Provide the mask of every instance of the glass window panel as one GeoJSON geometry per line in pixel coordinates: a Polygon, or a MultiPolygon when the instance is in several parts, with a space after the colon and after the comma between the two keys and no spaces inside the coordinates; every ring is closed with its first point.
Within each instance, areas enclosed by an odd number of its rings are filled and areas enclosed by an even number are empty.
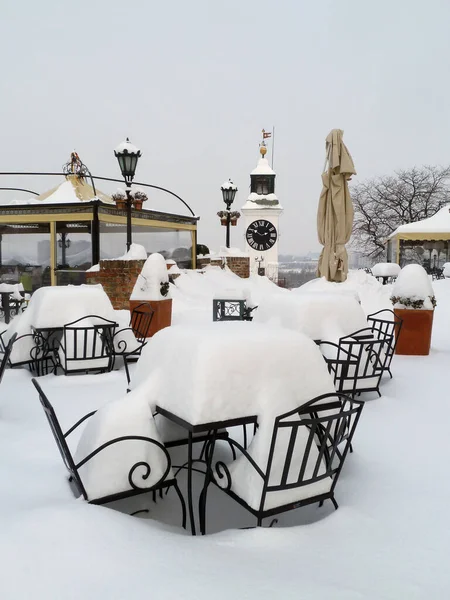
{"type": "Polygon", "coordinates": [[[13,283],[22,283],[26,292],[31,292],[45,285],[50,285],[50,224],[28,224],[24,225],[0,225],[0,282],[13,283]]]}
{"type": "MultiPolygon", "coordinates": [[[[191,235],[189,231],[182,230],[176,231],[159,228],[133,225],[132,236],[133,243],[142,245],[146,250],[148,255],[154,252],[159,252],[167,259],[171,259],[175,260],[180,268],[191,268],[191,235]]],[[[123,255],[126,251],[126,226],[100,222],[100,255],[101,259],[116,258],[123,255]]]]}

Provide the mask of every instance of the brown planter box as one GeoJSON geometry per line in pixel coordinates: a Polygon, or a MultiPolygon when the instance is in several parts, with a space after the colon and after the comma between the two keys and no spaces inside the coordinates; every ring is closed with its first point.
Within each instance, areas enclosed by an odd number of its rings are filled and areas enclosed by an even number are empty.
{"type": "Polygon", "coordinates": [[[403,320],[396,348],[395,353],[401,355],[428,355],[430,350],[432,330],[433,318],[434,310],[399,309],[394,309],[395,315],[403,320]]]}
{"type": "MultiPolygon", "coordinates": [[[[172,309],[172,300],[171,298],[155,301],[154,300],[148,301],[154,311],[155,311],[153,317],[151,324],[149,335],[148,337],[151,337],[160,330],[171,325],[172,309]]],[[[132,314],[133,309],[143,302],[146,302],[143,300],[129,300],[130,307],[130,311],[132,314]]]]}

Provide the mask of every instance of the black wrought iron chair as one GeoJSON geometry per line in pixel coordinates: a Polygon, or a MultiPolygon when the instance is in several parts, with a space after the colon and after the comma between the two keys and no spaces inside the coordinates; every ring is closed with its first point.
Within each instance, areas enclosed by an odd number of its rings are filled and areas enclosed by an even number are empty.
{"type": "Polygon", "coordinates": [[[148,302],[143,302],[136,306],[131,312],[131,316],[129,325],[132,329],[135,336],[138,341],[145,343],[149,335],[151,326],[155,311],[148,302]]]}
{"type": "Polygon", "coordinates": [[[117,326],[115,322],[96,315],[89,315],[64,325],[61,340],[55,356],[57,363],[57,367],[61,368],[65,374],[69,374],[93,372],[102,373],[111,371],[114,365],[115,356],[114,343],[114,336],[117,326]]]}
{"type": "Polygon", "coordinates": [[[379,389],[381,378],[383,374],[383,352],[384,340],[374,336],[371,328],[365,328],[346,336],[340,338],[338,344],[326,341],[319,341],[318,344],[327,363],[329,371],[333,377],[336,391],[347,394],[354,395],[364,392],[377,392],[381,396],[379,389]]]}
{"type": "Polygon", "coordinates": [[[391,364],[395,350],[401,331],[403,320],[395,315],[394,311],[389,309],[384,309],[372,314],[367,317],[368,324],[370,325],[373,335],[379,339],[383,340],[382,351],[380,357],[380,366],[384,372],[388,372],[392,379],[391,364]]]}
{"type": "Polygon", "coordinates": [[[10,339],[5,348],[1,358],[0,365],[0,384],[7,366],[9,366],[9,359],[12,349],[15,340],[18,334],[13,334],[10,339]]]}
{"type": "MultiPolygon", "coordinates": [[[[238,485],[234,478],[237,472],[237,461],[228,465],[218,460],[212,468],[214,443],[207,448],[208,470],[214,483],[257,518],[257,525],[261,527],[263,519],[309,504],[329,500],[338,508],[334,493],[336,485],[350,446],[364,403],[351,397],[338,393],[321,395],[295,409],[276,417],[274,424],[266,466],[257,464],[248,451],[234,440],[229,440],[241,453],[237,460],[249,462],[255,475],[252,479],[248,478],[248,469],[244,470],[247,476],[245,485],[238,485]],[[251,490],[252,482],[256,487],[251,490]]],[[[200,497],[200,518],[202,533],[206,528],[206,486],[200,497]]]]}
{"type": "MultiPolygon", "coordinates": [[[[55,368],[55,361],[53,351],[48,342],[43,335],[38,332],[34,331],[30,334],[26,334],[19,336],[14,335],[14,339],[13,346],[18,345],[22,342],[29,343],[29,351],[27,347],[27,355],[25,359],[12,363],[11,358],[12,347],[7,360],[7,363],[10,368],[28,368],[36,376],[41,376],[54,372],[55,368]]],[[[0,332],[0,354],[4,356],[7,345],[4,338],[4,332],[0,332]]]]}
{"type": "Polygon", "coordinates": [[[179,497],[182,509],[182,527],[186,527],[186,511],[184,499],[181,493],[176,480],[172,474],[170,457],[163,444],[156,440],[148,437],[131,435],[119,437],[111,440],[98,447],[82,460],[76,463],[69,448],[67,439],[81,424],[94,415],[96,411],[86,414],[64,433],[63,432],[53,407],[38,382],[33,377],[32,382],[38,392],[40,401],[45,413],[63,461],[69,473],[69,482],[76,497],[82,496],[88,503],[100,505],[106,504],[141,494],[159,491],[173,487],[179,497]],[[80,468],[105,449],[112,445],[125,443],[128,441],[142,441],[151,444],[160,450],[163,458],[165,467],[161,476],[158,481],[150,486],[144,484],[152,471],[152,465],[145,462],[139,462],[130,466],[127,478],[130,488],[104,497],[90,497],[80,475],[80,468]]]}

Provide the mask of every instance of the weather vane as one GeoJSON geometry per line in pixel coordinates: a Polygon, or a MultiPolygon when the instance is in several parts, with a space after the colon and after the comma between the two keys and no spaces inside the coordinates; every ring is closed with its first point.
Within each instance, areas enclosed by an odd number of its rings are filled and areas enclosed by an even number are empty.
{"type": "Polygon", "coordinates": [[[262,129],[262,140],[260,144],[260,153],[263,158],[267,152],[267,150],[265,140],[266,139],[270,138],[273,134],[270,132],[266,132],[265,129],[262,129]]]}

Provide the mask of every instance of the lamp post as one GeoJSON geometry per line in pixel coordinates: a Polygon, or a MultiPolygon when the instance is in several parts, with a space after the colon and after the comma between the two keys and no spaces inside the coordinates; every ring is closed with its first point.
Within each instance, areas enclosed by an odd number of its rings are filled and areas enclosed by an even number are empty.
{"type": "MultiPolygon", "coordinates": [[[[226,247],[229,248],[230,246],[230,234],[231,214],[230,207],[234,201],[237,190],[237,186],[230,179],[221,186],[221,188],[223,199],[226,205],[226,211],[221,211],[217,214],[221,218],[222,224],[226,225],[226,247]]],[[[234,224],[236,224],[237,220],[240,216],[239,212],[233,215],[234,224]]]]}
{"type": "Polygon", "coordinates": [[[60,239],[58,241],[58,245],[61,249],[62,253],[61,257],[61,261],[63,266],[66,266],[66,249],[70,248],[71,243],[71,239],[67,238],[67,233],[63,231],[60,235],[60,239]]]}
{"type": "Polygon", "coordinates": [[[137,147],[130,143],[129,138],[126,138],[126,141],[118,145],[114,152],[115,155],[118,160],[122,175],[124,179],[126,187],[125,188],[127,200],[127,251],[129,250],[132,242],[131,207],[132,203],[131,193],[131,185],[134,178],[138,160],[141,156],[141,152],[137,147]]]}

